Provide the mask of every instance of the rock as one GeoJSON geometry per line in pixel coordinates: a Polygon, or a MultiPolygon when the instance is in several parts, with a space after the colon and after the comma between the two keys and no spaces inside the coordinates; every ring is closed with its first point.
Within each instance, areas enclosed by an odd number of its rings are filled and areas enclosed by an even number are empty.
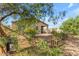
{"type": "Polygon", "coordinates": [[[0,56],[6,56],[4,49],[1,47],[0,48],[0,56]]]}

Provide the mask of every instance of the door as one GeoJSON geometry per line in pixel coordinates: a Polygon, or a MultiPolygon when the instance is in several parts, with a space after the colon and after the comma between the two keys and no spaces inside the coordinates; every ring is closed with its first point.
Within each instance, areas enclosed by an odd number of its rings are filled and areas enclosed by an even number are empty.
{"type": "Polygon", "coordinates": [[[41,33],[44,33],[44,26],[41,26],[41,33]]]}

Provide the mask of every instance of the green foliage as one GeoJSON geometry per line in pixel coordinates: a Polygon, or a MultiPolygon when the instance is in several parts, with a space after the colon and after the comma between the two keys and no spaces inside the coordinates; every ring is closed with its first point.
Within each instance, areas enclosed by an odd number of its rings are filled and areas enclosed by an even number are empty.
{"type": "Polygon", "coordinates": [[[26,28],[24,31],[24,33],[30,37],[30,38],[34,37],[37,32],[37,30],[33,28],[26,28]]]}
{"type": "Polygon", "coordinates": [[[0,37],[0,45],[4,47],[5,47],[5,46],[7,42],[7,38],[5,37],[0,37]]]}
{"type": "Polygon", "coordinates": [[[33,48],[20,52],[15,54],[17,56],[59,56],[63,55],[60,49],[58,48],[51,48],[48,50],[49,49],[44,49],[44,50],[33,47],[33,48]]]}
{"type": "Polygon", "coordinates": [[[49,17],[48,21],[52,21],[50,20],[55,21],[58,20],[56,19],[63,18],[64,17],[66,12],[64,11],[61,12],[61,11],[57,13],[56,11],[57,15],[54,15],[55,11],[54,12],[54,7],[53,6],[55,5],[48,3],[43,3],[39,4],[41,3],[36,4],[30,3],[32,4],[24,3],[9,3],[7,4],[0,4],[1,8],[0,6],[0,13],[1,11],[0,15],[2,15],[3,17],[1,20],[2,22],[5,18],[6,20],[5,21],[10,19],[7,18],[11,17],[17,19],[25,19],[33,16],[39,19],[46,20],[44,19],[48,16],[49,17]],[[5,16],[7,17],[4,17],[4,13],[5,13],[5,16]]]}
{"type": "Polygon", "coordinates": [[[18,47],[18,43],[16,37],[0,37],[0,45],[4,47],[6,47],[6,44],[11,41],[11,42],[14,46],[14,47],[17,51],[19,46],[18,47]]]}
{"type": "Polygon", "coordinates": [[[37,38],[36,45],[39,49],[47,49],[48,47],[48,43],[42,39],[38,39],[37,38]]]}
{"type": "Polygon", "coordinates": [[[70,34],[77,35],[79,34],[79,16],[78,16],[74,18],[70,18],[64,22],[63,23],[61,27],[59,28],[61,29],[65,32],[70,34]]]}
{"type": "Polygon", "coordinates": [[[34,30],[35,32],[34,27],[35,29],[35,25],[37,21],[37,19],[33,17],[30,18],[26,19],[21,19],[17,21],[16,22],[15,24],[17,28],[16,28],[18,32],[20,32],[24,33],[28,31],[29,30],[31,29],[29,28],[34,28],[30,30],[34,30]]]}
{"type": "Polygon", "coordinates": [[[50,48],[48,45],[47,41],[46,41],[42,39],[38,39],[37,38],[36,43],[34,47],[31,47],[24,49],[14,55],[23,56],[58,56],[62,55],[62,53],[60,49],[61,48],[50,48]]]}
{"type": "Polygon", "coordinates": [[[14,23],[16,26],[16,31],[22,34],[23,35],[28,36],[28,38],[30,38],[34,37],[37,32],[37,30],[35,28],[35,24],[36,24],[38,20],[34,17],[30,17],[32,18],[25,19],[21,19],[17,21],[14,23]]]}
{"type": "Polygon", "coordinates": [[[25,19],[21,19],[17,21],[14,23],[16,27],[15,27],[17,32],[21,34],[21,35],[25,35],[26,37],[30,38],[34,37],[37,32],[37,30],[35,28],[35,24],[36,24],[38,20],[34,17],[30,17],[32,18],[25,19]]]}
{"type": "Polygon", "coordinates": [[[57,32],[54,28],[52,31],[53,38],[54,37],[58,40],[62,40],[62,38],[65,38],[66,34],[63,32],[57,32]]]}
{"type": "Polygon", "coordinates": [[[11,37],[7,39],[9,39],[8,41],[9,43],[9,40],[10,40],[13,45],[13,47],[15,51],[19,51],[20,49],[20,47],[19,47],[17,38],[14,36],[11,37]]]}
{"type": "Polygon", "coordinates": [[[61,48],[50,48],[50,49],[47,55],[52,56],[58,56],[63,55],[60,49],[61,48]]]}
{"type": "Polygon", "coordinates": [[[38,39],[36,45],[40,50],[38,50],[40,51],[36,53],[40,53],[38,55],[51,56],[57,56],[62,54],[60,48],[50,48],[48,45],[47,41],[46,41],[42,39],[38,39]]]}

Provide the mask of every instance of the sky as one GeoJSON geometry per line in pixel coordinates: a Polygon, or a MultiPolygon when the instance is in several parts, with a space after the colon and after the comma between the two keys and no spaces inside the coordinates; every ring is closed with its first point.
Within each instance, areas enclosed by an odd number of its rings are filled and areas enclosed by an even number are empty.
{"type": "Polygon", "coordinates": [[[73,18],[79,15],[79,4],[77,3],[56,3],[55,2],[54,7],[56,10],[57,11],[61,11],[65,10],[66,12],[66,17],[65,15],[64,19],[59,19],[56,25],[52,24],[54,23],[46,22],[49,26],[49,28],[58,28],[62,25],[63,21],[67,20],[68,18],[73,17],[73,18]]]}
{"type": "MultiPolygon", "coordinates": [[[[59,19],[57,23],[57,24],[54,25],[52,22],[45,21],[45,23],[47,23],[50,29],[51,28],[56,28],[60,27],[63,22],[64,21],[68,19],[70,17],[75,17],[79,15],[79,3],[54,3],[54,10],[57,12],[65,10],[66,12],[66,17],[65,15],[64,19],[59,19]]],[[[9,20],[8,23],[9,24],[11,24],[11,21],[13,20],[9,20]]]]}

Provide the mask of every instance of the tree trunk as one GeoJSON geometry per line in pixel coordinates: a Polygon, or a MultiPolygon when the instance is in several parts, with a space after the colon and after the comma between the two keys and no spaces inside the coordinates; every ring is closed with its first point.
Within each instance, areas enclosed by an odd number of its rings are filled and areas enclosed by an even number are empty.
{"type": "Polygon", "coordinates": [[[0,36],[6,36],[6,34],[3,30],[1,26],[1,22],[0,25],[0,36]]]}

